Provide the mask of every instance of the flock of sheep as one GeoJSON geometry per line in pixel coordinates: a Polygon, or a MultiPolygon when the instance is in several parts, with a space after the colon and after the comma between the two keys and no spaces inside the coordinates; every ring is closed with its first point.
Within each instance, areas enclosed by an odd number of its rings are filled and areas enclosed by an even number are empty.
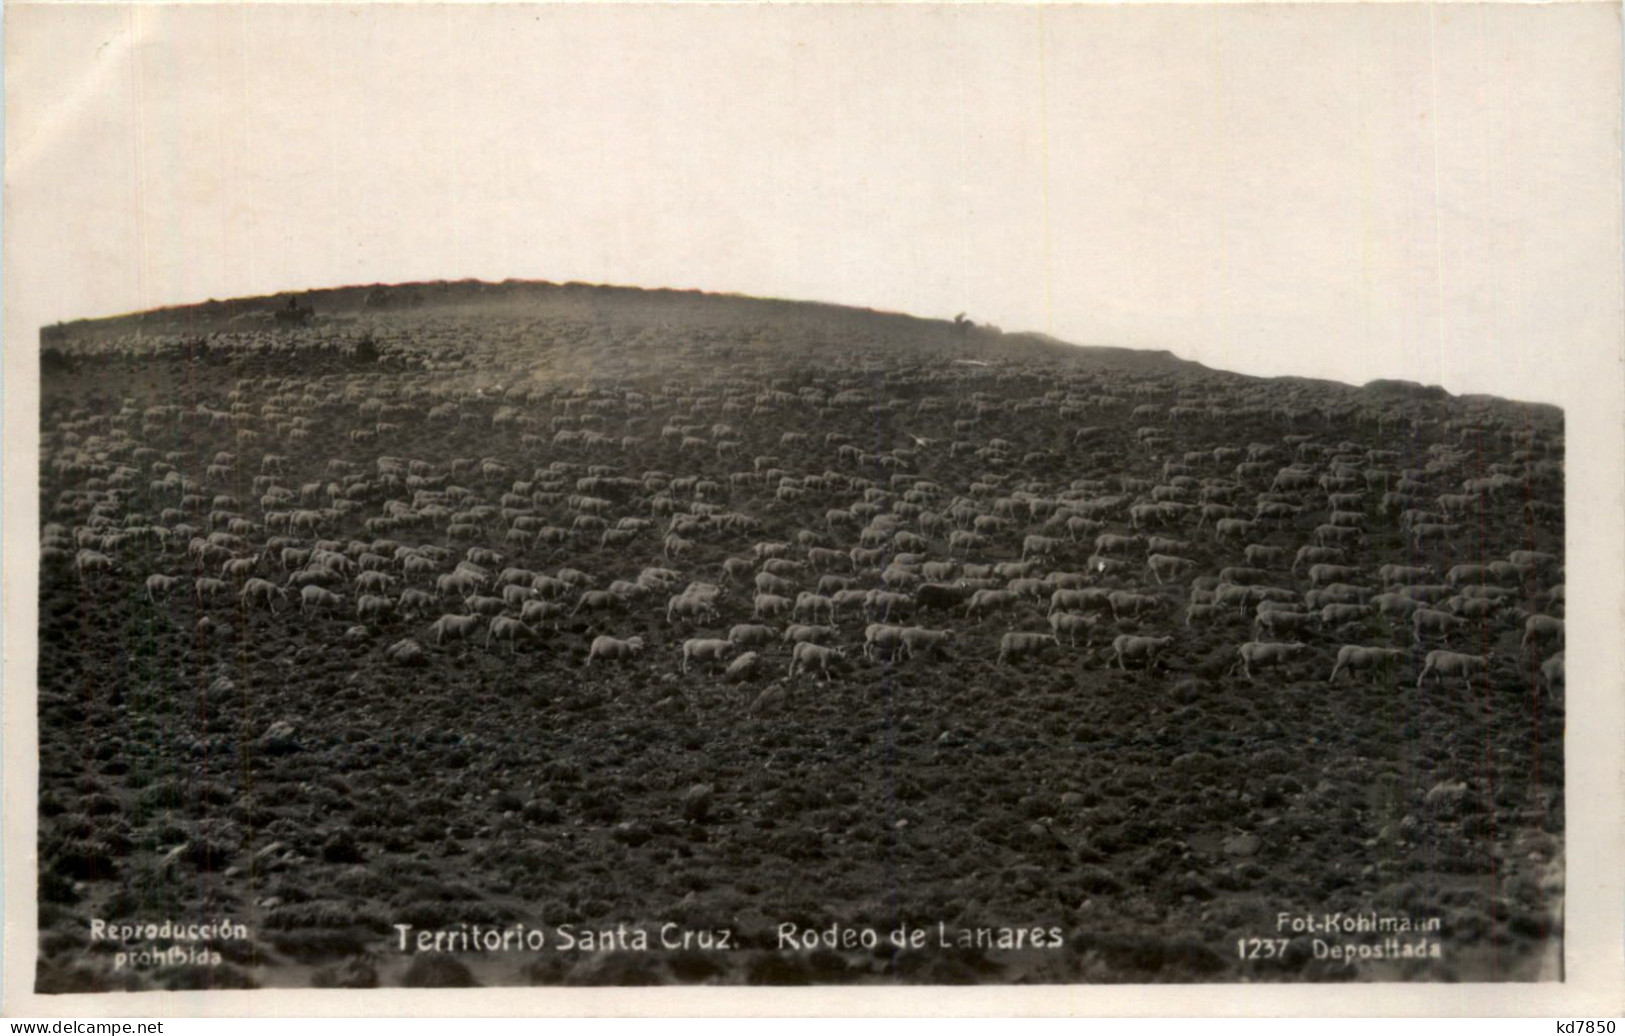
{"type": "MultiPolygon", "coordinates": [[[[46,391],[41,546],[44,579],[75,576],[90,593],[138,592],[159,610],[189,599],[202,634],[256,622],[313,624],[407,666],[453,651],[553,652],[565,632],[589,638],[580,666],[630,662],[739,682],[845,678],[862,659],[902,667],[944,657],[1102,669],[1190,669],[1195,637],[1228,637],[1228,676],[1393,680],[1539,679],[1548,689],[1562,684],[1562,424],[1558,414],[1502,403],[1234,377],[1203,370],[1076,355],[965,358],[950,351],[848,354],[815,364],[697,339],[646,370],[624,352],[568,377],[527,368],[516,348],[447,362],[451,372],[384,339],[389,369],[346,369],[302,376],[277,363],[206,399],[46,391]]],[[[259,343],[286,343],[309,331],[263,332],[259,343]]]]}

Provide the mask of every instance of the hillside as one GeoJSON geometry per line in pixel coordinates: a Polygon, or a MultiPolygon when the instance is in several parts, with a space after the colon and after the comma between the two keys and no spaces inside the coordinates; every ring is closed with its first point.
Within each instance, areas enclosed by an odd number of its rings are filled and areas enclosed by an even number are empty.
{"type": "Polygon", "coordinates": [[[1553,976],[1562,946],[1564,438],[1560,411],[1406,385],[1241,377],[1155,352],[1093,347],[846,307],[578,285],[460,283],[346,288],[262,298],[56,326],[42,344],[39,989],[524,984],[1525,980],[1553,976]],[[118,966],[113,946],[86,940],[87,918],[235,919],[245,936],[207,942],[219,961],[118,966]],[[1338,913],[1389,919],[1383,932],[1281,927],[1338,913]],[[478,924],[518,940],[493,951],[455,941],[478,924]],[[399,925],[443,939],[403,945],[399,925]]]}

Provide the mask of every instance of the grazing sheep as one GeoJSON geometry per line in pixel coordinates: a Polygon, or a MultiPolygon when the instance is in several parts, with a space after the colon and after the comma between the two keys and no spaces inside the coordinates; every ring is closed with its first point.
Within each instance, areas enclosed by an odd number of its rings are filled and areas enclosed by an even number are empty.
{"type": "Polygon", "coordinates": [[[158,595],[167,595],[177,587],[180,581],[178,577],[155,573],[147,577],[145,584],[149,602],[156,604],[158,595]]]}
{"type": "Polygon", "coordinates": [[[691,661],[704,664],[724,661],[735,649],[736,645],[730,640],[707,638],[692,638],[684,641],[682,645],[682,654],[681,671],[686,674],[691,661]]]}
{"type": "Polygon", "coordinates": [[[768,626],[756,624],[738,624],[730,628],[727,639],[737,646],[756,646],[773,643],[777,638],[777,631],[768,626]]]}
{"type": "Polygon", "coordinates": [[[797,594],[793,608],[793,617],[800,618],[807,617],[816,623],[821,611],[828,617],[829,621],[834,622],[835,605],[831,597],[804,591],[797,594]]]}
{"type": "Polygon", "coordinates": [[[1074,612],[1061,611],[1048,614],[1048,621],[1053,633],[1058,639],[1063,632],[1067,635],[1069,645],[1076,648],[1079,631],[1083,633],[1087,642],[1094,628],[1095,620],[1090,616],[1074,612]]]}
{"type": "Polygon", "coordinates": [[[713,599],[702,594],[691,594],[687,591],[669,598],[666,612],[666,621],[671,624],[676,620],[713,622],[717,617],[717,610],[713,599]]]}
{"type": "Polygon", "coordinates": [[[1130,659],[1144,659],[1148,669],[1155,661],[1157,656],[1170,647],[1175,639],[1171,636],[1151,637],[1122,634],[1114,638],[1112,646],[1113,652],[1113,659],[1121,670],[1126,671],[1126,662],[1130,659]]]}
{"type": "Polygon", "coordinates": [[[1148,612],[1154,613],[1162,610],[1164,606],[1163,600],[1155,596],[1119,590],[1108,593],[1108,599],[1114,619],[1120,620],[1126,614],[1132,618],[1148,612]]]}
{"type": "Polygon", "coordinates": [[[1000,647],[996,664],[1002,666],[1008,662],[1013,663],[1030,656],[1037,656],[1049,646],[1059,647],[1059,640],[1055,634],[1043,634],[1024,632],[1006,632],[1001,639],[1000,647]]]}
{"type": "Polygon", "coordinates": [[[476,630],[479,620],[478,616],[445,614],[430,625],[430,631],[434,636],[435,644],[439,646],[449,639],[468,639],[476,630]]]}
{"type": "Polygon", "coordinates": [[[1240,646],[1237,650],[1238,659],[1229,672],[1232,676],[1238,668],[1242,670],[1249,679],[1253,678],[1253,669],[1282,665],[1308,650],[1306,645],[1300,642],[1280,643],[1249,642],[1240,646]]]}
{"type": "Polygon", "coordinates": [[[80,549],[77,554],[75,560],[75,566],[81,578],[85,578],[92,573],[105,572],[110,573],[116,570],[116,566],[112,558],[97,551],[86,549],[80,549]]]}
{"type": "Polygon", "coordinates": [[[836,639],[840,633],[836,627],[801,624],[793,624],[786,628],[780,639],[786,643],[797,643],[808,642],[821,643],[836,639]]]}
{"type": "Polygon", "coordinates": [[[979,618],[995,610],[1011,608],[1020,600],[1016,594],[1008,590],[979,589],[974,592],[966,606],[966,618],[979,618]]]}
{"type": "Polygon", "coordinates": [[[422,589],[409,588],[402,591],[396,603],[396,611],[403,616],[409,614],[421,616],[429,613],[435,605],[435,597],[422,589]]]}
{"type": "Polygon", "coordinates": [[[1260,611],[1255,615],[1254,630],[1255,639],[1261,634],[1268,633],[1273,635],[1296,634],[1303,632],[1316,618],[1315,614],[1293,610],[1271,609],[1266,611],[1260,611]]]}
{"type": "Polygon", "coordinates": [[[1180,575],[1196,567],[1196,562],[1187,558],[1162,554],[1151,554],[1147,560],[1147,565],[1158,585],[1176,580],[1180,575]]]}
{"type": "Polygon", "coordinates": [[[1543,662],[1540,667],[1539,676],[1548,694],[1552,694],[1565,685],[1565,652],[1558,652],[1543,662]]]}
{"type": "Polygon", "coordinates": [[[307,585],[301,588],[300,603],[301,614],[321,610],[336,611],[344,601],[344,596],[314,585],[307,585]]]}
{"type": "Polygon", "coordinates": [[[1352,675],[1355,670],[1370,671],[1374,674],[1384,667],[1396,665],[1403,661],[1405,654],[1404,650],[1375,647],[1368,647],[1353,645],[1343,645],[1339,648],[1334,667],[1328,679],[1328,683],[1335,681],[1340,672],[1346,672],[1352,675]]]}
{"type": "Polygon", "coordinates": [[[584,610],[590,613],[620,610],[625,607],[625,601],[620,597],[608,591],[589,590],[581,594],[576,607],[571,613],[572,618],[584,610]]]}
{"type": "Polygon", "coordinates": [[[728,682],[742,682],[754,678],[757,673],[759,660],[758,653],[748,651],[739,655],[730,662],[724,673],[723,679],[728,682]]]}
{"type": "Polygon", "coordinates": [[[902,635],[902,653],[905,658],[912,658],[918,653],[924,653],[934,657],[942,654],[953,636],[953,630],[935,630],[914,626],[903,628],[902,635]]]}
{"type": "Polygon", "coordinates": [[[510,646],[510,654],[517,653],[517,643],[521,634],[529,636],[532,632],[521,620],[506,616],[497,616],[492,618],[489,624],[485,646],[488,650],[493,639],[500,640],[507,640],[510,646]]]}
{"type": "Polygon", "coordinates": [[[1351,603],[1328,603],[1323,606],[1320,613],[1320,624],[1324,627],[1340,627],[1363,621],[1371,615],[1372,610],[1369,606],[1351,603]]]}
{"type": "Polygon", "coordinates": [[[592,641],[585,665],[590,666],[595,659],[607,661],[626,661],[638,656],[643,652],[644,644],[641,636],[634,636],[624,640],[606,635],[599,635],[592,641]]]}
{"type": "Polygon", "coordinates": [[[787,676],[792,679],[800,672],[817,671],[823,680],[830,680],[830,668],[846,657],[844,650],[823,646],[809,642],[799,642],[795,646],[787,676]]]}
{"type": "Polygon", "coordinates": [[[1521,643],[1522,648],[1527,651],[1533,645],[1539,648],[1549,642],[1561,644],[1564,640],[1565,627],[1564,620],[1546,615],[1537,614],[1529,616],[1525,623],[1525,631],[1521,643]]]}
{"type": "Polygon", "coordinates": [[[404,639],[391,645],[383,651],[385,658],[392,662],[402,665],[420,665],[426,661],[426,656],[422,646],[412,639],[404,639]]]}
{"type": "Polygon", "coordinates": [[[365,620],[386,618],[393,610],[393,601],[385,597],[369,594],[362,594],[357,601],[356,614],[358,618],[365,620]]]}
{"type": "Polygon", "coordinates": [[[1350,581],[1359,577],[1359,570],[1353,567],[1328,563],[1318,563],[1310,566],[1308,573],[1310,585],[1314,587],[1329,583],[1350,581]]]}
{"type": "Polygon", "coordinates": [[[544,623],[551,623],[556,630],[565,616],[564,607],[556,602],[539,600],[529,600],[522,603],[520,621],[528,625],[544,623]]]}
{"type": "Polygon", "coordinates": [[[1489,667],[1488,656],[1463,654],[1445,650],[1433,650],[1427,654],[1423,668],[1417,682],[1418,689],[1422,688],[1429,675],[1433,675],[1441,683],[1448,677],[1459,677],[1470,683],[1474,676],[1487,676],[1489,667]]]}
{"type": "Polygon", "coordinates": [[[1428,635],[1437,635],[1448,638],[1452,633],[1466,628],[1467,624],[1465,620],[1448,612],[1427,608],[1418,608],[1411,616],[1414,640],[1420,644],[1428,635]]]}

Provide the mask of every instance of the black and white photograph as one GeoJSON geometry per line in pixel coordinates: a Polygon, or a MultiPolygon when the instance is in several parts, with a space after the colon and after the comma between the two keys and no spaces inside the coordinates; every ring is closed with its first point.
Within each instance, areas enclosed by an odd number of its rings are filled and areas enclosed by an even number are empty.
{"type": "Polygon", "coordinates": [[[6,390],[6,986],[35,1012],[175,1010],[172,993],[222,994],[247,1011],[305,991],[357,991],[387,1013],[392,990],[501,991],[544,1013],[584,988],[908,987],[928,1003],[944,987],[1164,987],[1167,997],[1412,992],[1472,983],[1487,1003],[1620,1003],[1621,473],[1620,23],[1617,5],[182,5],[19,3],[7,5],[6,390]]]}

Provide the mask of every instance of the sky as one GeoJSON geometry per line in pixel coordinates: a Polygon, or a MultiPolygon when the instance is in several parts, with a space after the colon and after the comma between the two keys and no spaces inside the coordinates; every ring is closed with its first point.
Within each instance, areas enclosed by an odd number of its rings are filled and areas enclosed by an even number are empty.
{"type": "Polygon", "coordinates": [[[1159,348],[1224,369],[1364,381],[1384,376],[1573,406],[1620,369],[1621,311],[1618,15],[1611,5],[1013,6],[134,6],[7,3],[7,338],[32,342],[41,323],[172,304],[352,283],[511,277],[703,289],[847,303],[1051,333],[1068,341],[1159,348]]]}

